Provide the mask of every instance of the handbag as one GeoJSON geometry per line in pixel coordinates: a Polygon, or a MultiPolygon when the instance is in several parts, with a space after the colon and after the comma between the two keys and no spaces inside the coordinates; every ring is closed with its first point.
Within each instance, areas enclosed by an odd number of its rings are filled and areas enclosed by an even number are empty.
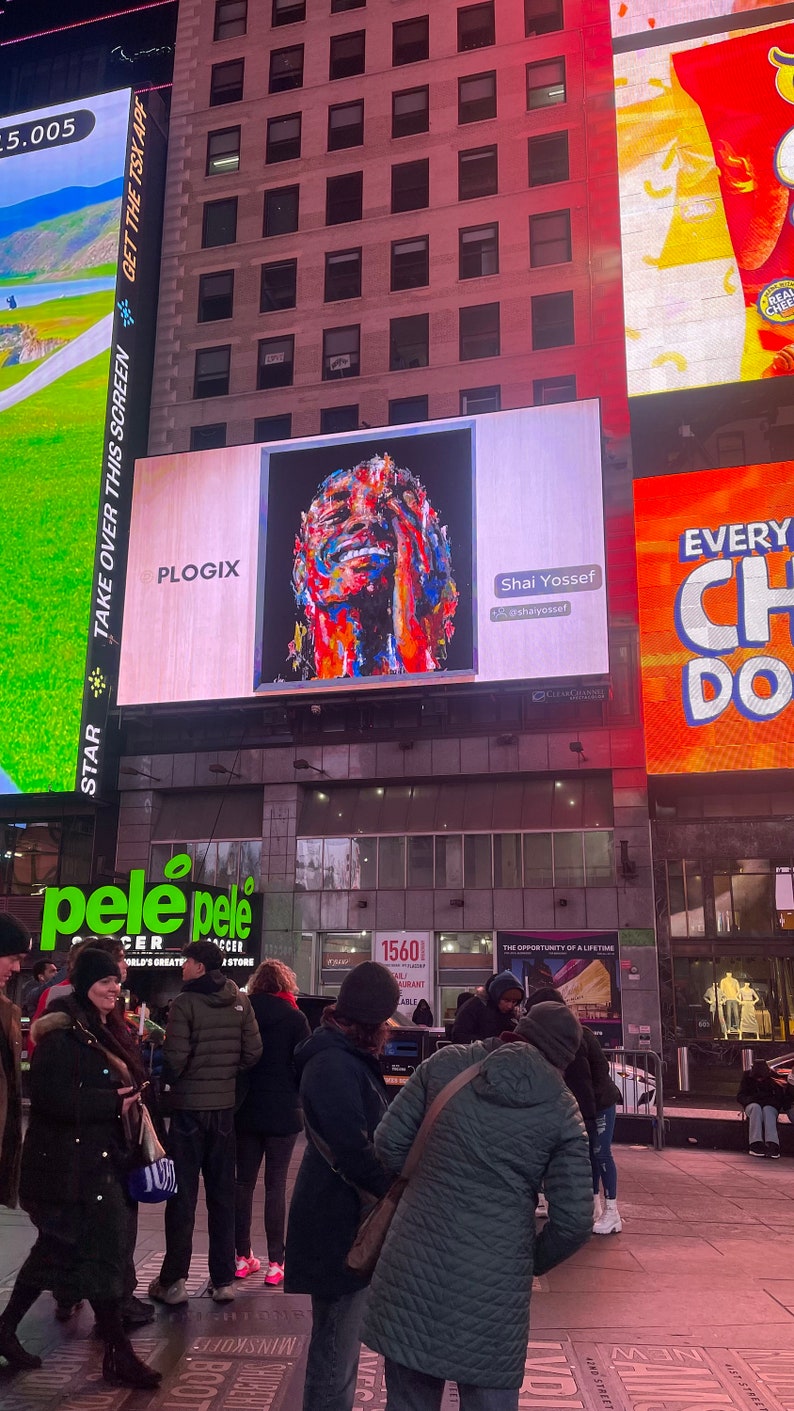
{"type": "MultiPolygon", "coordinates": [[[[441,1089],[426,1112],[405,1161],[401,1175],[394,1180],[385,1195],[371,1205],[371,1194],[356,1187],[362,1200],[370,1203],[361,1221],[355,1238],[346,1258],[346,1269],[364,1279],[370,1278],[374,1271],[392,1221],[407,1186],[418,1165],[433,1126],[444,1107],[460,1090],[477,1076],[486,1060],[481,1060],[458,1074],[441,1089]]],[[[322,1155],[336,1172],[336,1167],[329,1146],[306,1124],[308,1133],[322,1155]]]]}
{"type": "Polygon", "coordinates": [[[134,1140],[134,1149],[137,1156],[142,1159],[142,1164],[136,1164],[127,1174],[127,1189],[131,1200],[146,1203],[159,1203],[169,1199],[178,1192],[174,1163],[167,1155],[159,1139],[150,1114],[146,1106],[140,1102],[136,1112],[138,1127],[134,1140]]]}

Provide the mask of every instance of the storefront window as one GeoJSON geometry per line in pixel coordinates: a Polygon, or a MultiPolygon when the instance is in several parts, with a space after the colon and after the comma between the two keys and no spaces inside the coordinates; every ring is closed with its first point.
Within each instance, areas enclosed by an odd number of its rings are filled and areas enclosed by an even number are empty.
{"type": "Polygon", "coordinates": [[[703,884],[700,864],[692,861],[672,862],[667,862],[668,890],[668,904],[671,936],[675,937],[703,935],[705,931],[703,900],[703,884]]]}
{"type": "Polygon", "coordinates": [[[691,959],[677,956],[674,963],[674,972],[677,1025],[684,1041],[719,1039],[746,1042],[786,1038],[789,1025],[791,962],[781,959],[745,955],[691,959]]]}
{"type": "Polygon", "coordinates": [[[372,935],[368,930],[359,932],[347,932],[325,933],[320,936],[319,944],[321,969],[320,978],[320,992],[326,994],[336,994],[346,974],[357,964],[371,957],[372,935]]]}
{"type": "Polygon", "coordinates": [[[730,932],[748,935],[762,935],[773,931],[775,912],[775,878],[771,863],[761,859],[742,859],[734,861],[714,863],[714,888],[717,932],[730,932]]]}

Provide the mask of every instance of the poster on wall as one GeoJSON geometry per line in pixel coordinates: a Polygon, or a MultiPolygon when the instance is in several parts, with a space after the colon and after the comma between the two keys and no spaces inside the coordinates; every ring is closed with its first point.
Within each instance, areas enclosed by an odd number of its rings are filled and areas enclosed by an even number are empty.
{"type": "MultiPolygon", "coordinates": [[[[794,181],[794,23],[761,26],[755,16],[756,27],[724,29],[621,52],[614,56],[629,396],[788,376],[794,371],[794,226],[792,220],[794,181]]],[[[710,15],[718,5],[703,5],[710,15]]],[[[640,10],[628,7],[636,20],[640,10]]]]}
{"type": "Polygon", "coordinates": [[[794,767],[793,645],[794,601],[794,464],[786,462],[699,472],[639,480],[634,483],[640,614],[642,683],[648,772],[655,774],[696,773],[794,767]]]}
{"type": "Polygon", "coordinates": [[[123,705],[206,700],[450,681],[559,680],[604,675],[608,669],[600,434],[597,402],[581,402],[262,446],[245,446],[142,460],[136,466],[118,700],[123,705]]]}
{"type": "Polygon", "coordinates": [[[409,1022],[418,1003],[423,999],[433,1008],[433,981],[434,935],[432,931],[398,931],[373,931],[372,948],[372,959],[386,966],[393,974],[400,988],[400,1000],[396,1017],[409,1022]]]}
{"type": "Polygon", "coordinates": [[[568,1005],[582,1022],[592,1029],[604,1046],[621,1047],[623,1042],[617,932],[497,932],[497,971],[509,970],[514,974],[527,996],[539,989],[549,987],[559,990],[568,1005]]]}

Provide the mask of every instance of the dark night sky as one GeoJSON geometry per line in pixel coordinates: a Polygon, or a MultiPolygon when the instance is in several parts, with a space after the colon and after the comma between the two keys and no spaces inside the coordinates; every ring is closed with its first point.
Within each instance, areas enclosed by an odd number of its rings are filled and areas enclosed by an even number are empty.
{"type": "MultiPolygon", "coordinates": [[[[37,33],[42,31],[139,8],[148,0],[65,0],[16,0],[0,0],[0,42],[37,33]]],[[[164,10],[168,10],[171,5],[165,5],[164,10]]]]}

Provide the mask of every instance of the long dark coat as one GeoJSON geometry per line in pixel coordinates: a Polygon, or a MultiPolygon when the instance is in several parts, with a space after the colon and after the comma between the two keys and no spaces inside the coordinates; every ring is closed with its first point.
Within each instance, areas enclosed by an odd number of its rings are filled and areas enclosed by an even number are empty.
{"type": "Polygon", "coordinates": [[[7,1069],[0,1055],[0,1204],[13,1208],[17,1206],[22,1143],[22,1107],[20,1070],[21,1048],[21,1030],[20,1009],[0,993],[0,1046],[5,1047],[8,1064],[7,1069]]]}
{"type": "Polygon", "coordinates": [[[297,1072],[294,1061],[295,1048],[310,1036],[310,1030],[307,1018],[287,1001],[274,994],[255,993],[249,997],[262,1041],[262,1057],[240,1079],[245,1096],[236,1114],[237,1131],[257,1132],[270,1136],[285,1136],[298,1133],[303,1128],[297,1072]]]}

